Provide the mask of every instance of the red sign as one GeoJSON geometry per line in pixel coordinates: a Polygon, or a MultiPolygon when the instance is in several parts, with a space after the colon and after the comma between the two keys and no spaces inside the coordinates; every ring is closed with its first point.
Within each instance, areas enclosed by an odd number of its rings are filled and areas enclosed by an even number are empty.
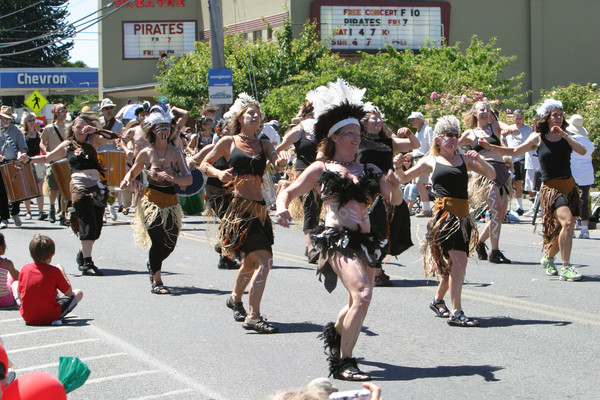
{"type": "MultiPolygon", "coordinates": [[[[124,6],[126,7],[184,7],[184,0],[136,0],[124,6]]],[[[124,4],[128,0],[116,0],[115,3],[116,6],[119,7],[124,4]]]]}

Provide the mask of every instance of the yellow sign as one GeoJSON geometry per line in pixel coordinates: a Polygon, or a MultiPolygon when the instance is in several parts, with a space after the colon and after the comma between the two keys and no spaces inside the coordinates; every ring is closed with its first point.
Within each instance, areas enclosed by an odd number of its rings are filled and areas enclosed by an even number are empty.
{"type": "Polygon", "coordinates": [[[49,103],[47,99],[38,91],[34,90],[30,96],[25,99],[24,104],[29,108],[37,115],[39,115],[39,113],[43,108],[45,106],[49,103]]]}

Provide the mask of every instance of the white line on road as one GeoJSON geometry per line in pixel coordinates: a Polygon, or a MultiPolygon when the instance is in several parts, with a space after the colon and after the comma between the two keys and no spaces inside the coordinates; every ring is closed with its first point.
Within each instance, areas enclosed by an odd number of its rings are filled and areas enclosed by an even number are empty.
{"type": "Polygon", "coordinates": [[[8,322],[23,321],[23,319],[21,318],[11,318],[13,319],[0,320],[0,323],[8,322]]]}
{"type": "Polygon", "coordinates": [[[175,395],[188,393],[193,392],[193,389],[183,389],[181,390],[177,390],[164,393],[160,394],[156,394],[142,397],[130,398],[127,400],[142,400],[157,399],[161,398],[175,395]]]}
{"type": "Polygon", "coordinates": [[[40,346],[31,347],[27,348],[12,350],[7,351],[7,354],[11,354],[23,352],[27,351],[38,350],[48,348],[77,344],[90,342],[97,341],[101,340],[97,338],[91,338],[89,339],[85,339],[56,343],[40,346]]]}
{"type": "MultiPolygon", "coordinates": [[[[15,369],[15,373],[19,374],[30,371],[48,369],[46,368],[58,367],[60,362],[54,362],[56,363],[51,363],[38,365],[24,368],[15,369]]],[[[123,356],[128,354],[121,352],[120,353],[116,353],[80,358],[81,362],[86,362],[112,357],[123,356]]]]}
{"type": "Polygon", "coordinates": [[[47,328],[35,329],[31,330],[18,332],[7,334],[2,335],[1,337],[3,338],[22,335],[33,334],[53,330],[55,331],[62,328],[70,328],[68,327],[49,327],[47,328]]]}
{"type": "Polygon", "coordinates": [[[92,379],[89,379],[84,383],[89,384],[101,383],[107,381],[119,379],[124,379],[151,374],[157,373],[161,372],[158,370],[144,370],[135,372],[109,376],[92,379]]]}

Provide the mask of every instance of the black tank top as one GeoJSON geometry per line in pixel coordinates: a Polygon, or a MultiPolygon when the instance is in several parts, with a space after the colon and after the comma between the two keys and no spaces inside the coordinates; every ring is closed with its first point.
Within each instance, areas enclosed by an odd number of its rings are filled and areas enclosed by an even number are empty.
{"type": "Polygon", "coordinates": [[[552,179],[564,179],[572,177],[570,164],[572,149],[568,142],[563,138],[556,142],[549,141],[546,137],[546,134],[542,134],[540,144],[537,150],[539,160],[542,174],[541,178],[543,182],[552,179]]]}
{"type": "Polygon", "coordinates": [[[461,155],[462,164],[458,166],[450,166],[436,162],[434,170],[431,176],[432,184],[432,188],[436,197],[450,197],[462,199],[468,199],[468,193],[467,189],[468,185],[468,175],[466,165],[461,155]]]}
{"type": "MultiPolygon", "coordinates": [[[[261,176],[263,175],[266,167],[266,159],[261,143],[261,151],[257,156],[253,157],[240,150],[235,146],[230,155],[229,166],[234,168],[232,174],[236,176],[248,175],[261,176]]],[[[235,143],[235,137],[234,139],[234,145],[235,143]]]]}
{"type": "MultiPolygon", "coordinates": [[[[225,170],[229,168],[229,165],[227,161],[224,157],[220,157],[213,165],[213,167],[219,170],[225,170]]],[[[223,182],[219,179],[215,177],[208,177],[206,181],[206,185],[212,186],[214,187],[223,188],[223,182]]]]}
{"type": "Polygon", "coordinates": [[[36,133],[36,137],[32,138],[25,136],[25,139],[28,150],[27,151],[27,155],[30,157],[36,156],[36,155],[40,154],[40,143],[41,139],[39,135],[39,134],[36,133]]]}
{"type": "MultiPolygon", "coordinates": [[[[493,130],[493,129],[490,125],[489,127],[491,131],[491,132],[490,136],[484,137],[483,138],[491,144],[501,146],[501,144],[500,139],[496,135],[493,130]]],[[[475,142],[475,146],[473,148],[474,151],[480,152],[485,149],[481,146],[476,143],[475,142]]],[[[476,142],[478,138],[476,135],[476,142]]],[[[486,133],[488,133],[487,130],[486,133]]]]}
{"type": "Polygon", "coordinates": [[[376,165],[385,175],[393,166],[393,143],[392,138],[385,138],[371,139],[363,136],[358,148],[359,162],[363,164],[367,164],[370,163],[376,165]]]}
{"type": "Polygon", "coordinates": [[[104,173],[98,161],[96,149],[90,143],[79,143],[80,147],[76,147],[71,143],[67,148],[67,159],[71,172],[75,172],[84,170],[95,169],[99,171],[102,177],[104,173]]]}
{"type": "Polygon", "coordinates": [[[317,146],[316,142],[314,142],[307,138],[303,128],[300,128],[300,138],[294,142],[295,153],[297,158],[295,164],[294,169],[299,172],[305,169],[316,160],[317,150],[317,146]]]}

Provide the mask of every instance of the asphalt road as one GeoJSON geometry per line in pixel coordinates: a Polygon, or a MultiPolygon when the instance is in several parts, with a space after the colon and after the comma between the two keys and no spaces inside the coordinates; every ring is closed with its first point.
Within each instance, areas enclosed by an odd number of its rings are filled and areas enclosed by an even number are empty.
{"type": "MultiPolygon", "coordinates": [[[[81,277],[74,264],[78,241],[68,230],[46,222],[24,221],[23,227],[3,229],[8,246],[7,256],[18,267],[30,261],[27,246],[35,231],[50,235],[58,244],[54,262],[65,266],[73,286],[84,290],[84,299],[62,326],[26,327],[16,309],[0,311],[0,337],[19,375],[39,369],[57,375],[59,356],[77,356],[89,365],[92,373],[86,384],[69,395],[69,399],[262,399],[281,388],[305,386],[311,379],[328,374],[321,342],[315,338],[327,322],[333,320],[346,300],[346,291],[339,287],[329,295],[315,277],[314,267],[305,263],[303,237],[298,229],[275,228],[274,263],[262,303],[262,313],[282,331],[275,335],[261,335],[243,330],[223,304],[234,282],[235,272],[216,269],[218,258],[212,247],[217,226],[203,217],[187,217],[177,248],[163,267],[163,280],[174,292],[169,296],[152,295],[145,265],[147,252],[134,246],[128,217],[121,216],[117,223],[108,222],[94,249],[94,261],[105,273],[104,277],[81,277]]],[[[467,315],[479,318],[482,328],[451,328],[428,309],[437,283],[424,278],[420,253],[416,245],[386,265],[395,287],[377,288],[355,352],[361,366],[383,390],[385,399],[511,398],[530,399],[597,398],[600,387],[597,365],[600,332],[599,295],[600,275],[598,242],[600,233],[592,230],[590,240],[575,239],[572,260],[586,277],[582,282],[565,282],[546,276],[539,264],[542,236],[533,233],[531,224],[504,224],[500,246],[513,265],[499,265],[470,259],[462,300],[467,315]]],[[[425,220],[412,218],[414,241],[425,234],[425,220]]],[[[341,390],[357,388],[360,384],[334,381],[341,390]]]]}

